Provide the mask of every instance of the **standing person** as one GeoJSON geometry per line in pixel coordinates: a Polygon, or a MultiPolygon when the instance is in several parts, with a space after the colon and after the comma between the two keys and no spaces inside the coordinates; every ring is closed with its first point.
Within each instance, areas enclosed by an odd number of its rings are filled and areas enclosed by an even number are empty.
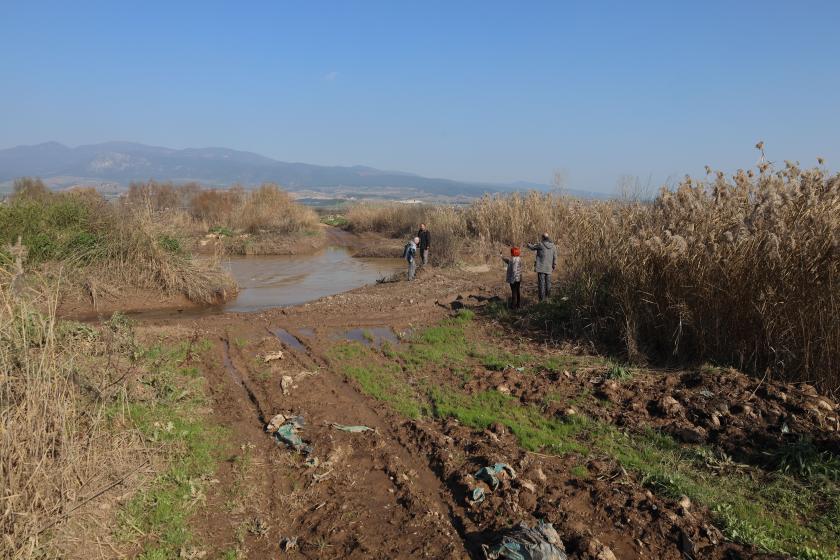
{"type": "Polygon", "coordinates": [[[416,267],[415,260],[417,249],[417,245],[421,239],[415,237],[404,247],[404,257],[408,263],[408,280],[413,282],[415,275],[416,267]]]}
{"type": "Polygon", "coordinates": [[[511,300],[510,307],[517,310],[521,304],[521,297],[520,290],[522,266],[519,247],[513,246],[510,250],[511,258],[503,256],[501,258],[507,264],[506,281],[510,286],[511,290],[511,300]]]}
{"type": "Polygon", "coordinates": [[[551,273],[556,269],[556,249],[554,244],[550,240],[548,232],[542,234],[540,243],[527,244],[529,249],[536,252],[535,269],[538,276],[538,296],[540,301],[545,300],[549,296],[551,285],[551,273]]]}
{"type": "Polygon", "coordinates": [[[428,256],[430,245],[430,233],[427,228],[425,224],[420,224],[420,228],[417,234],[417,238],[419,238],[419,248],[421,260],[422,265],[426,265],[428,260],[428,256]]]}

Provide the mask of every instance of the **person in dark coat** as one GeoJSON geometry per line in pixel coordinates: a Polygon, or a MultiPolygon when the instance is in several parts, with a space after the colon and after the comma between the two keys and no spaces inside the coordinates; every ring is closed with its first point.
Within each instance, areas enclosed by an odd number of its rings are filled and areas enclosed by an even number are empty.
{"type": "Polygon", "coordinates": [[[430,245],[430,233],[425,224],[420,224],[420,228],[416,237],[420,239],[418,247],[422,265],[427,264],[430,245]]]}
{"type": "Polygon", "coordinates": [[[556,268],[556,247],[551,241],[548,233],[543,233],[539,243],[530,243],[526,246],[531,250],[536,252],[535,268],[538,276],[538,296],[540,301],[546,300],[549,296],[551,285],[551,274],[556,268]]]}

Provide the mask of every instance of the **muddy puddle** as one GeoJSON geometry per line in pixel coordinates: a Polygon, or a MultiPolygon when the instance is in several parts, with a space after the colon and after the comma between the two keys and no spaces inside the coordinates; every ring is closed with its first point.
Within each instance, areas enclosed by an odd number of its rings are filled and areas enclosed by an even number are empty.
{"type": "Polygon", "coordinates": [[[274,336],[284,344],[290,348],[305,353],[306,349],[299,339],[283,328],[277,327],[270,330],[274,336]]]}
{"type": "Polygon", "coordinates": [[[400,340],[396,333],[390,327],[369,327],[353,329],[340,333],[337,337],[345,340],[358,342],[366,346],[381,349],[383,344],[387,342],[393,345],[399,344],[400,340]]]}
{"type": "Polygon", "coordinates": [[[222,307],[222,311],[254,311],[274,307],[297,305],[373,283],[380,279],[404,268],[402,259],[375,259],[355,258],[343,247],[330,247],[321,252],[313,255],[283,256],[259,256],[231,257],[224,263],[240,286],[240,292],[236,298],[222,307]]]}
{"type": "MultiPolygon", "coordinates": [[[[271,308],[298,305],[367,285],[405,269],[405,263],[402,259],[382,258],[356,258],[344,247],[331,246],[315,254],[290,256],[286,255],[234,256],[224,258],[222,266],[228,270],[241,288],[237,296],[223,305],[178,309],[168,308],[162,309],[124,310],[125,314],[135,319],[144,320],[168,319],[174,317],[198,317],[228,312],[253,312],[271,308]]],[[[98,320],[99,314],[73,316],[78,320],[98,320]]]]}

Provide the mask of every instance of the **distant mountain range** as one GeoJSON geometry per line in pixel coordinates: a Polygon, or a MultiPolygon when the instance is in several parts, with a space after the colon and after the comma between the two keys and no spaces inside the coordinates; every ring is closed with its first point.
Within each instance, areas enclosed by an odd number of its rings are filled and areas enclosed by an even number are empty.
{"type": "MultiPolygon", "coordinates": [[[[193,181],[212,187],[228,186],[237,183],[247,187],[267,182],[276,183],[291,191],[349,196],[381,195],[392,198],[419,197],[471,198],[494,192],[531,189],[548,190],[548,185],[521,182],[508,184],[475,183],[423,177],[415,174],[381,170],[364,166],[324,166],[279,161],[253,153],[223,148],[173,149],[126,142],[110,142],[70,148],[55,141],[0,150],[0,184],[11,182],[14,178],[25,176],[41,176],[52,188],[64,188],[76,185],[91,185],[120,191],[133,181],[159,180],[179,183],[193,181]]],[[[580,191],[569,194],[591,198],[603,198],[603,194],[580,191]]]]}

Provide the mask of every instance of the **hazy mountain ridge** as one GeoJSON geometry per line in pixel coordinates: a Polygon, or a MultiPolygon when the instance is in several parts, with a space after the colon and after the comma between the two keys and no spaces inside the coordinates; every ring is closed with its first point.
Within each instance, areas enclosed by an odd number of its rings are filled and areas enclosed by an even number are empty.
{"type": "MultiPolygon", "coordinates": [[[[548,189],[548,185],[520,182],[507,185],[432,178],[396,171],[387,171],[365,166],[324,166],[302,163],[280,161],[254,153],[219,147],[176,149],[126,142],[109,142],[72,148],[56,142],[0,150],[0,184],[22,176],[38,176],[58,188],[84,183],[113,183],[124,187],[133,181],[157,180],[178,182],[195,181],[210,186],[226,186],[236,183],[251,186],[266,182],[277,183],[290,190],[312,190],[328,192],[344,189],[384,189],[404,191],[406,195],[432,195],[452,197],[475,197],[486,193],[524,189],[524,185],[542,190],[548,189]]],[[[593,193],[580,193],[589,197],[593,193]]]]}

